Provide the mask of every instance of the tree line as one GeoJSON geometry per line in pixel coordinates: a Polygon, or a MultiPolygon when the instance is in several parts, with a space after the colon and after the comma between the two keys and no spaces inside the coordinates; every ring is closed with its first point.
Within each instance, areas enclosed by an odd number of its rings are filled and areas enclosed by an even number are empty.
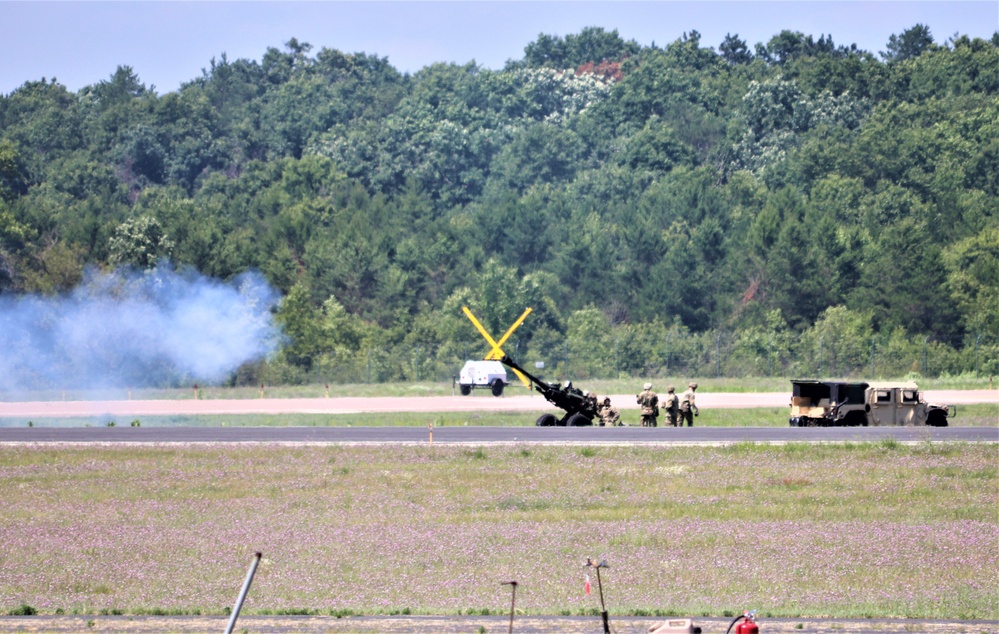
{"type": "Polygon", "coordinates": [[[523,362],[544,361],[577,377],[668,374],[676,369],[707,374],[939,375],[999,371],[999,32],[988,40],[956,35],[940,46],[922,24],[891,37],[879,54],[789,30],[753,47],[731,33],[714,48],[694,30],[665,46],[643,46],[597,26],[563,37],[542,34],[501,70],[442,62],[405,75],[377,55],[320,49],[294,39],[254,60],[217,58],[177,91],[159,95],[124,64],[105,80],[71,93],[54,78],[29,81],[0,100],[0,294],[63,293],[78,284],[88,267],[149,269],[165,261],[225,280],[256,269],[284,296],[275,316],[289,339],[277,357],[241,368],[231,379],[237,383],[437,378],[450,377],[463,357],[482,356],[484,345],[459,310],[467,304],[492,332],[501,333],[528,305],[535,310],[512,343],[523,362]]]}

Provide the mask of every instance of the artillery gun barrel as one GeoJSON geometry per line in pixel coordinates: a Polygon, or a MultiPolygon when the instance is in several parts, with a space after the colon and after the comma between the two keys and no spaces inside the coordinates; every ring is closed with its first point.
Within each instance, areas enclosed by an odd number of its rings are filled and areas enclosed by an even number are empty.
{"type": "Polygon", "coordinates": [[[591,403],[579,390],[569,387],[564,389],[556,385],[552,385],[527,372],[509,357],[505,355],[500,361],[504,364],[526,376],[532,382],[534,389],[541,393],[547,401],[566,412],[563,422],[576,413],[583,413],[590,421],[596,416],[596,412],[591,403]]]}
{"type": "Polygon", "coordinates": [[[505,365],[519,372],[528,378],[536,386],[535,389],[540,392],[544,393],[548,393],[556,388],[530,373],[514,361],[507,355],[505,355],[499,360],[505,365]]]}

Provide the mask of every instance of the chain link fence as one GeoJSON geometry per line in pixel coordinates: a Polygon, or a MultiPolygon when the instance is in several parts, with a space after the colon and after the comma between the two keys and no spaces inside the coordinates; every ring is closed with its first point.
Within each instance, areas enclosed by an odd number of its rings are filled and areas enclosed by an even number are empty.
{"type": "MultiPolygon", "coordinates": [[[[577,341],[570,337],[556,344],[528,346],[516,341],[506,343],[503,349],[524,367],[544,380],[685,377],[787,377],[876,379],[954,376],[991,376],[999,374],[999,337],[976,334],[949,341],[897,335],[874,336],[860,341],[822,335],[792,339],[776,335],[758,336],[722,331],[699,333],[671,331],[658,335],[636,329],[600,340],[577,341]]],[[[243,368],[233,379],[233,384],[331,383],[335,384],[401,382],[451,382],[467,359],[481,359],[485,351],[480,342],[443,345],[422,344],[363,350],[349,356],[321,356],[308,371],[273,362],[264,362],[243,368]]]]}

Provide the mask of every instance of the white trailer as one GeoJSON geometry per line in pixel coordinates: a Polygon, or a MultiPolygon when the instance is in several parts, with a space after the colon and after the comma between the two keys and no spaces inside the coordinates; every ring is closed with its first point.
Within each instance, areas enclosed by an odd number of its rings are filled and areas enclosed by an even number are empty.
{"type": "Polygon", "coordinates": [[[502,395],[504,389],[509,383],[506,367],[500,361],[492,360],[468,360],[462,368],[458,378],[459,390],[462,395],[470,395],[473,389],[479,389],[486,388],[490,389],[493,395],[498,397],[502,395]]]}

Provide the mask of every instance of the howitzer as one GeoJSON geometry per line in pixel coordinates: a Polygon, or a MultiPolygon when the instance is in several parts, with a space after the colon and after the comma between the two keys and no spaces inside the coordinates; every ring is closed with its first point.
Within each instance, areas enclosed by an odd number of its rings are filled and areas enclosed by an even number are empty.
{"type": "Polygon", "coordinates": [[[546,400],[555,406],[565,411],[564,417],[558,418],[551,414],[543,414],[536,422],[536,426],[591,426],[597,414],[594,400],[585,396],[581,390],[573,387],[569,382],[564,386],[552,385],[533,375],[511,359],[508,355],[504,355],[500,360],[503,364],[520,373],[531,381],[531,388],[542,394],[546,400]]]}

